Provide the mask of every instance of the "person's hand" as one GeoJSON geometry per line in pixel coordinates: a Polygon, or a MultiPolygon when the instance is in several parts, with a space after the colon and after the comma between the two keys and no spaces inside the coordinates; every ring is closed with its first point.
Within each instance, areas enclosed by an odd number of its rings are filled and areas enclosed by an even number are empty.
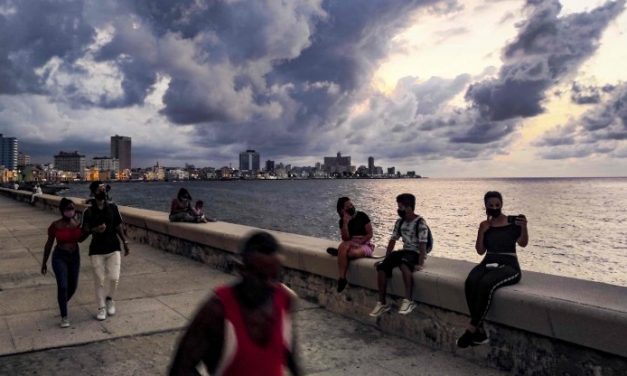
{"type": "Polygon", "coordinates": [[[343,219],[344,223],[348,223],[352,218],[352,216],[345,211],[344,211],[343,215],[343,219]]]}
{"type": "Polygon", "coordinates": [[[525,216],[521,214],[515,218],[515,224],[521,227],[527,228],[527,220],[525,216]]]}
{"type": "Polygon", "coordinates": [[[98,225],[100,226],[95,227],[95,229],[97,233],[103,233],[106,229],[107,228],[106,224],[102,223],[104,224],[98,225]]]}
{"type": "Polygon", "coordinates": [[[124,255],[127,256],[129,255],[130,251],[128,244],[128,242],[124,242],[123,245],[125,251],[124,255]]]}
{"type": "Polygon", "coordinates": [[[41,269],[41,273],[42,275],[46,275],[47,273],[47,266],[46,264],[42,264],[41,269]]]}
{"type": "Polygon", "coordinates": [[[479,229],[480,232],[484,233],[490,228],[491,224],[492,223],[488,220],[481,222],[479,229]]]}
{"type": "Polygon", "coordinates": [[[415,271],[420,271],[424,269],[424,265],[422,264],[423,265],[419,264],[418,264],[416,265],[415,266],[415,271]]]}

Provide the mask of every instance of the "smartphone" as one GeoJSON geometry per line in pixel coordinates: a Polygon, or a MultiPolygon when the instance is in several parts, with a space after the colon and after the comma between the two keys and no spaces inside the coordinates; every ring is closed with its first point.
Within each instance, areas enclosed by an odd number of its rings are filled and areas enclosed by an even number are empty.
{"type": "Polygon", "coordinates": [[[515,223],[517,216],[507,216],[507,220],[508,224],[515,224],[515,223]]]}

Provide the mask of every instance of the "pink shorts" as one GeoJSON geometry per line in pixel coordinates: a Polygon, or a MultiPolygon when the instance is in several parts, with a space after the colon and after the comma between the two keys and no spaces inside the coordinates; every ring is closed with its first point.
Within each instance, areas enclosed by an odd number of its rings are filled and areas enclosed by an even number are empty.
{"type": "Polygon", "coordinates": [[[372,242],[368,242],[364,244],[359,244],[359,243],[355,241],[356,242],[351,242],[353,246],[358,246],[359,248],[363,253],[365,257],[370,257],[372,256],[374,252],[375,246],[372,242]]]}

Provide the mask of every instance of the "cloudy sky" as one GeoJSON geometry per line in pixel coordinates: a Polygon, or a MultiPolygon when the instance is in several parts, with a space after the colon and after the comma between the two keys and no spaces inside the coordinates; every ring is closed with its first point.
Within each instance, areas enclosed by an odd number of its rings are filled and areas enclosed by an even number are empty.
{"type": "Polygon", "coordinates": [[[262,158],[309,166],[338,151],[351,156],[358,167],[372,154],[377,163],[436,177],[531,176],[626,176],[627,166],[627,0],[331,0],[221,0],[145,0],[125,1],[0,0],[0,134],[19,137],[21,150],[32,156],[35,162],[49,162],[58,150],[78,150],[90,156],[109,154],[109,136],[117,134],[133,137],[133,167],[146,167],[158,160],[162,165],[222,166],[237,162],[237,153],[251,147],[261,152],[262,158]]]}

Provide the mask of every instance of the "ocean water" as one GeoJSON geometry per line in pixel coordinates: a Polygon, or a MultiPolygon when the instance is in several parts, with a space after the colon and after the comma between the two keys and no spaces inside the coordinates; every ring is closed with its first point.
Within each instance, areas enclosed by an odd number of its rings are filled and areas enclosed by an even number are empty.
{"type": "MultiPolygon", "coordinates": [[[[119,204],[169,212],[169,203],[181,187],[188,188],[194,200],[202,199],[205,203],[206,214],[224,221],[263,228],[339,240],[338,217],[335,207],[338,196],[349,196],[357,208],[370,216],[374,230],[374,241],[377,246],[386,246],[396,217],[396,195],[407,192],[417,196],[417,212],[427,219],[435,238],[434,256],[478,262],[482,259],[473,249],[479,224],[486,217],[482,199],[487,190],[498,190],[504,195],[504,214],[523,214],[527,215],[530,240],[526,248],[517,248],[522,269],[627,286],[627,178],[523,178],[518,179],[406,179],[384,180],[314,180],[115,183],[111,191],[114,201],[119,204]]],[[[65,195],[85,198],[88,193],[87,185],[72,185],[65,195]]]]}

